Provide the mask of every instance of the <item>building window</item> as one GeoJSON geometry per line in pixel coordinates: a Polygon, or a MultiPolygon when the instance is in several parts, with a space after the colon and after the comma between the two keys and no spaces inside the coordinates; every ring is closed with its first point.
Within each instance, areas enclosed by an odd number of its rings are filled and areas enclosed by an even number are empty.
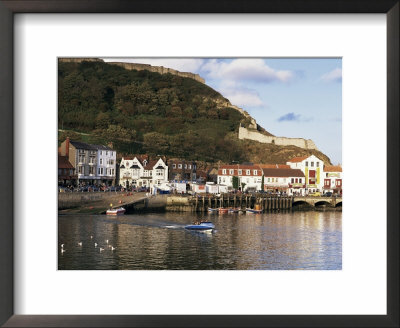
{"type": "Polygon", "coordinates": [[[308,161],[306,161],[305,164],[306,167],[308,167],[308,161]]]}
{"type": "Polygon", "coordinates": [[[191,164],[190,165],[189,163],[188,168],[191,169],[191,164]]]}
{"type": "Polygon", "coordinates": [[[267,178],[267,182],[270,182],[270,178],[267,178]]]}
{"type": "Polygon", "coordinates": [[[172,168],[175,169],[176,168],[176,164],[172,164],[172,168]]]}
{"type": "Polygon", "coordinates": [[[101,166],[103,164],[103,160],[104,159],[100,158],[99,163],[101,166]]]}
{"type": "Polygon", "coordinates": [[[91,175],[95,174],[94,167],[92,166],[90,167],[89,168],[89,174],[93,174],[91,175]]]}
{"type": "Polygon", "coordinates": [[[84,167],[82,166],[78,166],[78,173],[80,174],[84,174],[84,167]]]}
{"type": "Polygon", "coordinates": [[[234,170],[232,169],[230,169],[229,172],[230,175],[233,175],[234,174],[234,170]]]}
{"type": "Polygon", "coordinates": [[[242,175],[242,170],[240,168],[238,171],[238,175],[242,175]]]}
{"type": "Polygon", "coordinates": [[[319,162],[316,162],[316,167],[319,167],[319,162]]]}
{"type": "Polygon", "coordinates": [[[291,182],[293,185],[294,181],[294,178],[291,178],[291,182]]]}
{"type": "Polygon", "coordinates": [[[181,169],[182,168],[182,164],[178,164],[178,168],[181,169]]]}
{"type": "Polygon", "coordinates": [[[226,169],[223,169],[222,172],[222,174],[226,174],[226,169]]]}
{"type": "Polygon", "coordinates": [[[250,170],[246,170],[246,175],[250,175],[250,170]]]}
{"type": "Polygon", "coordinates": [[[311,167],[314,167],[314,162],[311,162],[311,167]]]}
{"type": "Polygon", "coordinates": [[[253,170],[253,175],[257,175],[257,170],[253,170]]]}

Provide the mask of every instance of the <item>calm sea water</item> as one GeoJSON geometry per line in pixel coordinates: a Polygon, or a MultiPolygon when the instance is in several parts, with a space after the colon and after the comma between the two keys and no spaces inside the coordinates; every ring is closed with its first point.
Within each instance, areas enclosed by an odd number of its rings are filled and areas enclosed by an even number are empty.
{"type": "Polygon", "coordinates": [[[298,269],[321,270],[340,270],[342,266],[342,213],[333,211],[322,212],[310,211],[304,212],[269,213],[260,215],[249,214],[197,215],[182,213],[166,213],[125,215],[114,218],[103,215],[86,215],[58,216],[58,268],[62,270],[155,270],[164,269],[173,270],[177,269],[188,270],[222,270],[226,269],[249,270],[287,270],[298,269]],[[205,217],[213,222],[216,228],[213,233],[185,231],[184,226],[199,218],[205,217]],[[61,253],[61,243],[65,252],[61,253]]]}

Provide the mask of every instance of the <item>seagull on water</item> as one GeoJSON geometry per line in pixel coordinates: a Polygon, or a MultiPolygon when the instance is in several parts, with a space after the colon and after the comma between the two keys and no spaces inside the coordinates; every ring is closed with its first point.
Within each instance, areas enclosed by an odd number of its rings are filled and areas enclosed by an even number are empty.
{"type": "Polygon", "coordinates": [[[66,250],[62,248],[61,249],[61,254],[63,254],[66,250]]]}
{"type": "Polygon", "coordinates": [[[64,246],[64,244],[61,244],[61,248],[65,247],[64,246]]]}
{"type": "Polygon", "coordinates": [[[82,242],[78,242],[78,246],[82,246],[82,242]]]}
{"type": "Polygon", "coordinates": [[[111,245],[111,250],[113,251],[118,248],[116,247],[112,247],[111,245]]]}
{"type": "Polygon", "coordinates": [[[99,250],[100,252],[104,251],[104,248],[101,248],[100,246],[99,250]]]}
{"type": "Polygon", "coordinates": [[[96,248],[98,244],[96,243],[94,243],[94,244],[96,248]]]}
{"type": "Polygon", "coordinates": [[[109,240],[106,240],[107,245],[109,242],[109,240]]]}

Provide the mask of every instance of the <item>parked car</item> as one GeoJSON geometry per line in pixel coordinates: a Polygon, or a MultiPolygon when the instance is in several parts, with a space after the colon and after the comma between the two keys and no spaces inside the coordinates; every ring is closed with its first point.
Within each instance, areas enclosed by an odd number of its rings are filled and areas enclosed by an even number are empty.
{"type": "Polygon", "coordinates": [[[324,195],[324,196],[329,197],[333,196],[332,195],[332,192],[326,192],[324,195]]]}
{"type": "Polygon", "coordinates": [[[310,196],[319,197],[321,196],[320,192],[315,192],[310,195],[310,196]]]}

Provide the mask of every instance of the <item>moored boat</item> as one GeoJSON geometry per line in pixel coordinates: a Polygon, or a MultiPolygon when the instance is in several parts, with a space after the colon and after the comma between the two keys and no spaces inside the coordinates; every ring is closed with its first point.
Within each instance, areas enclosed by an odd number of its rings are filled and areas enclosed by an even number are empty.
{"type": "Polygon", "coordinates": [[[257,214],[261,214],[262,212],[262,210],[258,209],[256,209],[246,208],[246,213],[257,214]]]}
{"type": "Polygon", "coordinates": [[[218,209],[216,208],[210,208],[209,206],[208,211],[210,213],[217,213],[218,211],[218,209]]]}
{"type": "Polygon", "coordinates": [[[196,224],[188,225],[185,226],[185,229],[199,231],[212,231],[215,227],[213,223],[211,222],[201,222],[200,224],[196,224]]]}
{"type": "Polygon", "coordinates": [[[224,208],[220,207],[222,208],[218,208],[218,212],[221,214],[229,213],[228,212],[229,209],[228,208],[224,208]]]}
{"type": "Polygon", "coordinates": [[[126,211],[125,208],[121,207],[120,208],[110,209],[106,211],[106,214],[109,215],[123,215],[125,212],[126,211]]]}
{"type": "Polygon", "coordinates": [[[228,213],[238,213],[240,210],[240,208],[229,208],[228,211],[228,213]]]}

